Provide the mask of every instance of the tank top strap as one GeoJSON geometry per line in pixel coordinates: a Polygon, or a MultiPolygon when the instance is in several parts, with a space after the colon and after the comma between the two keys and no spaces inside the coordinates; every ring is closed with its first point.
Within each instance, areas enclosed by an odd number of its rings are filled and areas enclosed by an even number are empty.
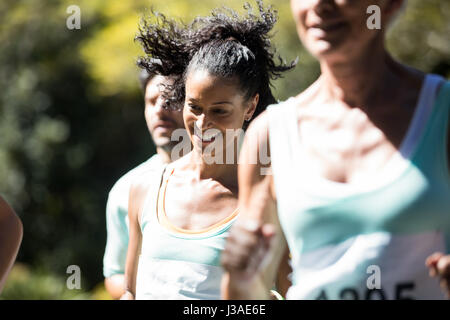
{"type": "Polygon", "coordinates": [[[425,77],[416,106],[416,109],[412,120],[406,135],[399,149],[402,154],[405,158],[409,158],[413,152],[414,148],[425,130],[431,116],[436,99],[438,87],[445,80],[441,77],[433,74],[427,74],[425,77]]]}
{"type": "MultiPolygon", "coordinates": [[[[414,161],[421,164],[423,167],[432,171],[439,170],[443,170],[444,177],[449,175],[448,166],[447,144],[450,116],[450,81],[445,81],[439,89],[437,85],[435,85],[434,95],[435,99],[433,99],[432,108],[430,112],[430,117],[421,140],[418,143],[414,156],[414,161]]],[[[440,78],[442,83],[443,78],[440,78]]]]}
{"type": "Polygon", "coordinates": [[[435,106],[434,118],[440,118],[443,123],[444,127],[448,127],[448,125],[450,120],[449,115],[450,117],[450,81],[441,78],[443,83],[439,90],[434,91],[436,95],[435,106]]]}
{"type": "Polygon", "coordinates": [[[148,176],[150,180],[146,193],[141,212],[141,230],[143,231],[147,223],[152,223],[157,222],[157,215],[156,217],[157,209],[157,201],[164,176],[167,166],[167,164],[164,164],[157,169],[151,170],[148,176]]]}
{"type": "Polygon", "coordinates": [[[289,182],[293,180],[295,172],[298,168],[296,161],[298,158],[298,150],[297,109],[296,110],[295,98],[292,97],[285,101],[275,105],[271,105],[267,108],[268,116],[269,140],[270,144],[271,164],[275,187],[277,194],[283,193],[283,191],[292,187],[289,182]]]}

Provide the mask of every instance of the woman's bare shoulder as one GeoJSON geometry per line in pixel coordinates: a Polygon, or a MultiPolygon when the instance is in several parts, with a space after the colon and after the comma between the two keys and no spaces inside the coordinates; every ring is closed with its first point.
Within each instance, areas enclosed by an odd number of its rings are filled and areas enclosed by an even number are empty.
{"type": "Polygon", "coordinates": [[[0,195],[0,220],[1,220],[15,214],[13,210],[6,201],[0,195]]]}

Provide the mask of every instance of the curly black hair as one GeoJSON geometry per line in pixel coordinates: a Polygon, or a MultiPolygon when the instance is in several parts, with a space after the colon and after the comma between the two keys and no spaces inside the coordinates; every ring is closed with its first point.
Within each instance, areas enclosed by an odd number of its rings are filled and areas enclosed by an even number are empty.
{"type": "Polygon", "coordinates": [[[297,59],[287,64],[280,56],[276,56],[276,52],[271,43],[269,34],[277,20],[277,13],[271,6],[264,8],[262,0],[256,0],[259,11],[259,16],[255,15],[250,4],[246,3],[243,8],[247,10],[247,15],[240,16],[233,10],[225,7],[213,10],[210,16],[195,18],[191,24],[185,24],[168,18],[162,14],[152,11],[152,16],[142,18],[136,40],[140,42],[146,55],[138,58],[137,65],[151,73],[175,77],[175,81],[172,86],[167,86],[163,94],[168,99],[174,102],[173,106],[182,106],[185,98],[185,80],[190,71],[201,69],[205,70],[214,75],[226,78],[236,77],[239,81],[239,87],[247,100],[259,93],[259,101],[253,118],[259,114],[269,105],[276,102],[271,91],[271,80],[281,77],[282,73],[295,67],[297,59]],[[153,59],[158,59],[160,63],[153,63],[153,59]],[[156,21],[152,22],[153,17],[156,21]]]}

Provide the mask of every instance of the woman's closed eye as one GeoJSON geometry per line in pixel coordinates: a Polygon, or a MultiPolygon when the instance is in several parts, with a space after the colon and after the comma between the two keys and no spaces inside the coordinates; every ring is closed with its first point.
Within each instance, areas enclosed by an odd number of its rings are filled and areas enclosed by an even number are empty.
{"type": "Polygon", "coordinates": [[[196,112],[200,112],[202,110],[199,106],[192,104],[188,104],[188,107],[191,111],[196,112]]]}
{"type": "Polygon", "coordinates": [[[214,109],[213,111],[212,109],[213,113],[220,115],[224,115],[228,113],[228,110],[222,109],[214,109]]]}

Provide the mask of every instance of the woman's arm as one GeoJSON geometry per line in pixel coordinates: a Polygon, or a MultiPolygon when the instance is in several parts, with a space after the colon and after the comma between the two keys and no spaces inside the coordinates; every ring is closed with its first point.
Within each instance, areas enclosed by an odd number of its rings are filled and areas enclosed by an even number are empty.
{"type": "Polygon", "coordinates": [[[139,218],[141,209],[146,195],[147,188],[147,184],[143,183],[142,184],[141,179],[134,184],[133,184],[130,190],[128,215],[129,219],[129,241],[125,269],[125,278],[124,282],[125,286],[125,293],[122,295],[121,300],[131,300],[135,299],[136,291],[136,281],[139,257],[141,251],[142,237],[139,218]]]}
{"type": "Polygon", "coordinates": [[[272,175],[264,170],[270,169],[270,164],[264,164],[259,155],[260,150],[270,150],[268,143],[268,127],[265,112],[256,119],[252,123],[247,131],[241,153],[238,172],[239,186],[239,201],[240,215],[238,220],[232,228],[224,251],[222,255],[222,264],[226,272],[222,280],[222,297],[226,299],[270,299],[270,290],[278,279],[287,279],[287,274],[279,274],[287,271],[284,267],[280,269],[280,264],[285,266],[286,261],[281,264],[282,260],[288,258],[286,242],[278,220],[272,175]]]}
{"type": "Polygon", "coordinates": [[[19,218],[2,197],[0,197],[0,292],[1,292],[6,281],[7,276],[13,265],[19,249],[23,234],[23,227],[19,218]]]}
{"type": "Polygon", "coordinates": [[[114,300],[119,299],[122,297],[125,292],[124,289],[125,278],[124,274],[116,274],[109,277],[105,278],[104,282],[105,288],[114,300]]]}

